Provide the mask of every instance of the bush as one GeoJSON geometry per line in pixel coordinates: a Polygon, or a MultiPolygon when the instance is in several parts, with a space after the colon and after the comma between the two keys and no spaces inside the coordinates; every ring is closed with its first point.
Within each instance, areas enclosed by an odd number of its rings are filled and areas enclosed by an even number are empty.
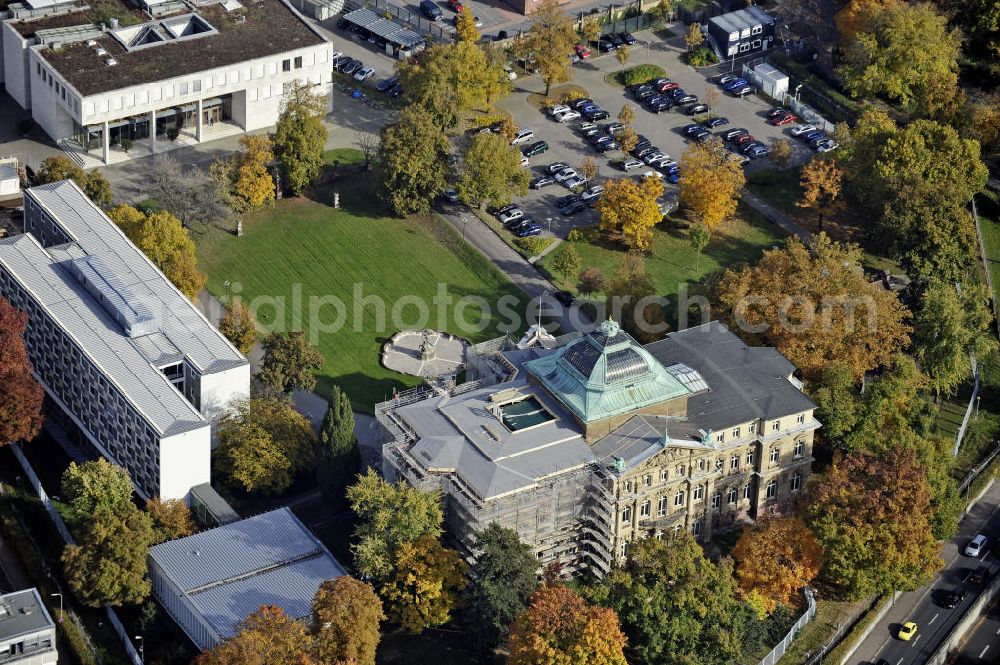
{"type": "Polygon", "coordinates": [[[707,47],[703,46],[690,53],[688,57],[689,64],[696,67],[702,67],[718,63],[720,61],[714,51],[707,47]]]}
{"type": "Polygon", "coordinates": [[[574,89],[575,90],[570,90],[562,94],[559,99],[560,103],[565,104],[569,102],[587,97],[586,91],[574,89]]]}
{"type": "Polygon", "coordinates": [[[641,64],[627,70],[618,75],[619,82],[626,86],[644,83],[652,79],[665,76],[665,71],[661,66],[650,64],[641,64]]]}
{"type": "Polygon", "coordinates": [[[514,241],[517,246],[530,258],[538,255],[548,247],[553,241],[552,237],[535,236],[533,237],[519,238],[514,241]]]}
{"type": "Polygon", "coordinates": [[[130,151],[133,146],[133,142],[129,139],[121,139],[120,144],[121,150],[126,153],[130,151]]]}
{"type": "Polygon", "coordinates": [[[599,230],[597,226],[585,226],[572,228],[567,235],[567,241],[572,242],[595,242],[599,236],[599,230]]]}

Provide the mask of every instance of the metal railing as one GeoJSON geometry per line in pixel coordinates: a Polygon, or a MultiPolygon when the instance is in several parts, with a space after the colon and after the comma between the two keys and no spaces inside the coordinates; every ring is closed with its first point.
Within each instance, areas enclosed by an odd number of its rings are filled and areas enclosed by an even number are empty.
{"type": "Polygon", "coordinates": [[[774,665],[785,653],[803,627],[809,623],[815,615],[816,609],[816,603],[812,590],[806,587],[803,591],[807,604],[807,609],[800,617],[780,642],[773,648],[771,652],[760,661],[758,665],[774,665]]]}
{"type": "Polygon", "coordinates": [[[962,441],[967,431],[968,425],[978,398],[980,389],[980,374],[975,356],[970,354],[970,360],[974,381],[974,387],[961,424],[957,432],[955,445],[953,451],[953,455],[957,456],[962,441]]]}

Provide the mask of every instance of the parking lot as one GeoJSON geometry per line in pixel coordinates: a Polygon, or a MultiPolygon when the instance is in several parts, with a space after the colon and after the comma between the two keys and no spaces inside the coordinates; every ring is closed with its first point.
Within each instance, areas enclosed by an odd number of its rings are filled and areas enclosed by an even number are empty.
{"type": "MultiPolygon", "coordinates": [[[[788,127],[776,127],[765,122],[771,106],[756,94],[740,99],[729,96],[707,79],[706,75],[681,62],[682,50],[664,42],[650,31],[635,34],[640,43],[630,47],[631,55],[627,67],[648,63],[657,64],[665,70],[667,76],[703,101],[709,88],[718,89],[718,100],[711,113],[729,118],[730,124],[714,129],[713,134],[734,128],[745,128],[768,147],[774,138],[789,138],[793,148],[793,163],[804,162],[812,153],[808,146],[791,138],[788,127]]],[[[529,167],[533,177],[545,174],[547,165],[557,161],[566,162],[578,172],[585,157],[591,156],[599,166],[597,180],[626,177],[624,172],[609,165],[623,156],[620,150],[600,154],[575,129],[584,119],[558,123],[545,112],[528,103],[530,93],[544,93],[544,83],[537,76],[516,80],[514,93],[503,104],[520,128],[534,130],[534,141],[544,140],[551,146],[546,153],[531,158],[529,167]]],[[[678,162],[689,142],[680,129],[694,121],[678,109],[658,114],[649,113],[622,88],[604,81],[607,75],[622,68],[613,54],[600,55],[593,49],[591,58],[575,64],[572,83],[585,89],[588,96],[609,113],[613,123],[624,102],[632,104],[635,115],[632,128],[678,162]]],[[[533,218],[546,233],[564,237],[572,227],[597,223],[596,211],[588,210],[570,217],[561,214],[553,202],[570,192],[558,183],[539,190],[532,190],[519,202],[527,217],[533,218]]],[[[766,158],[748,163],[746,169],[773,168],[770,160],[766,158]]],[[[627,175],[640,177],[649,168],[637,168],[627,175]]],[[[676,185],[665,184],[667,194],[676,193],[676,185]]],[[[711,74],[718,73],[718,68],[712,68],[711,74]]]]}

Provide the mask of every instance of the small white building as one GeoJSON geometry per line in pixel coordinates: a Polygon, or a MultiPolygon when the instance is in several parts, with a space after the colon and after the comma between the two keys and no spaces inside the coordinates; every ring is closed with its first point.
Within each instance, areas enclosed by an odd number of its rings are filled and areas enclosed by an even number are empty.
{"type": "Polygon", "coordinates": [[[328,98],[332,89],[332,45],[285,0],[133,0],[105,0],[98,9],[74,0],[20,0],[1,10],[2,80],[8,92],[54,140],[67,149],[80,152],[93,163],[109,163],[113,152],[116,159],[157,152],[157,144],[179,140],[189,144],[233,133],[260,129],[275,125],[286,85],[295,80],[310,83],[328,98]]]}
{"type": "Polygon", "coordinates": [[[247,616],[266,604],[279,606],[293,619],[307,619],[311,614],[313,596],[324,581],[345,575],[345,570],[326,548],[295,516],[288,507],[279,509],[152,547],[148,552],[149,571],[154,594],[174,620],[200,649],[206,650],[235,635],[247,616]]]}
{"type": "Polygon", "coordinates": [[[0,595],[0,663],[7,665],[56,665],[58,658],[55,626],[36,589],[32,588],[24,590],[0,595]]]}
{"type": "Polygon", "coordinates": [[[0,159],[0,198],[14,196],[20,192],[20,179],[18,165],[18,160],[15,158],[7,158],[5,159],[0,159]]]}
{"type": "Polygon", "coordinates": [[[0,296],[28,315],[25,342],[34,372],[52,407],[48,412],[82,447],[93,450],[128,470],[136,490],[143,498],[188,499],[191,488],[209,482],[213,424],[235,401],[249,396],[251,364],[72,181],[66,180],[25,190],[24,234],[0,239],[0,296]]]}
{"type": "Polygon", "coordinates": [[[752,69],[751,74],[754,83],[759,86],[760,90],[769,97],[780,102],[788,92],[789,84],[789,76],[768,63],[762,63],[757,65],[752,69]]]}

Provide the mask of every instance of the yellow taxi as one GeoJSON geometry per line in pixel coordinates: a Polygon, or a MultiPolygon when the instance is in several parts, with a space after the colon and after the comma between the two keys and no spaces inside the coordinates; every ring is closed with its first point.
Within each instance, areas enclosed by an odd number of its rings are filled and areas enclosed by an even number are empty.
{"type": "Polygon", "coordinates": [[[904,622],[897,633],[898,638],[904,641],[909,641],[917,633],[917,624],[912,621],[904,622]]]}

